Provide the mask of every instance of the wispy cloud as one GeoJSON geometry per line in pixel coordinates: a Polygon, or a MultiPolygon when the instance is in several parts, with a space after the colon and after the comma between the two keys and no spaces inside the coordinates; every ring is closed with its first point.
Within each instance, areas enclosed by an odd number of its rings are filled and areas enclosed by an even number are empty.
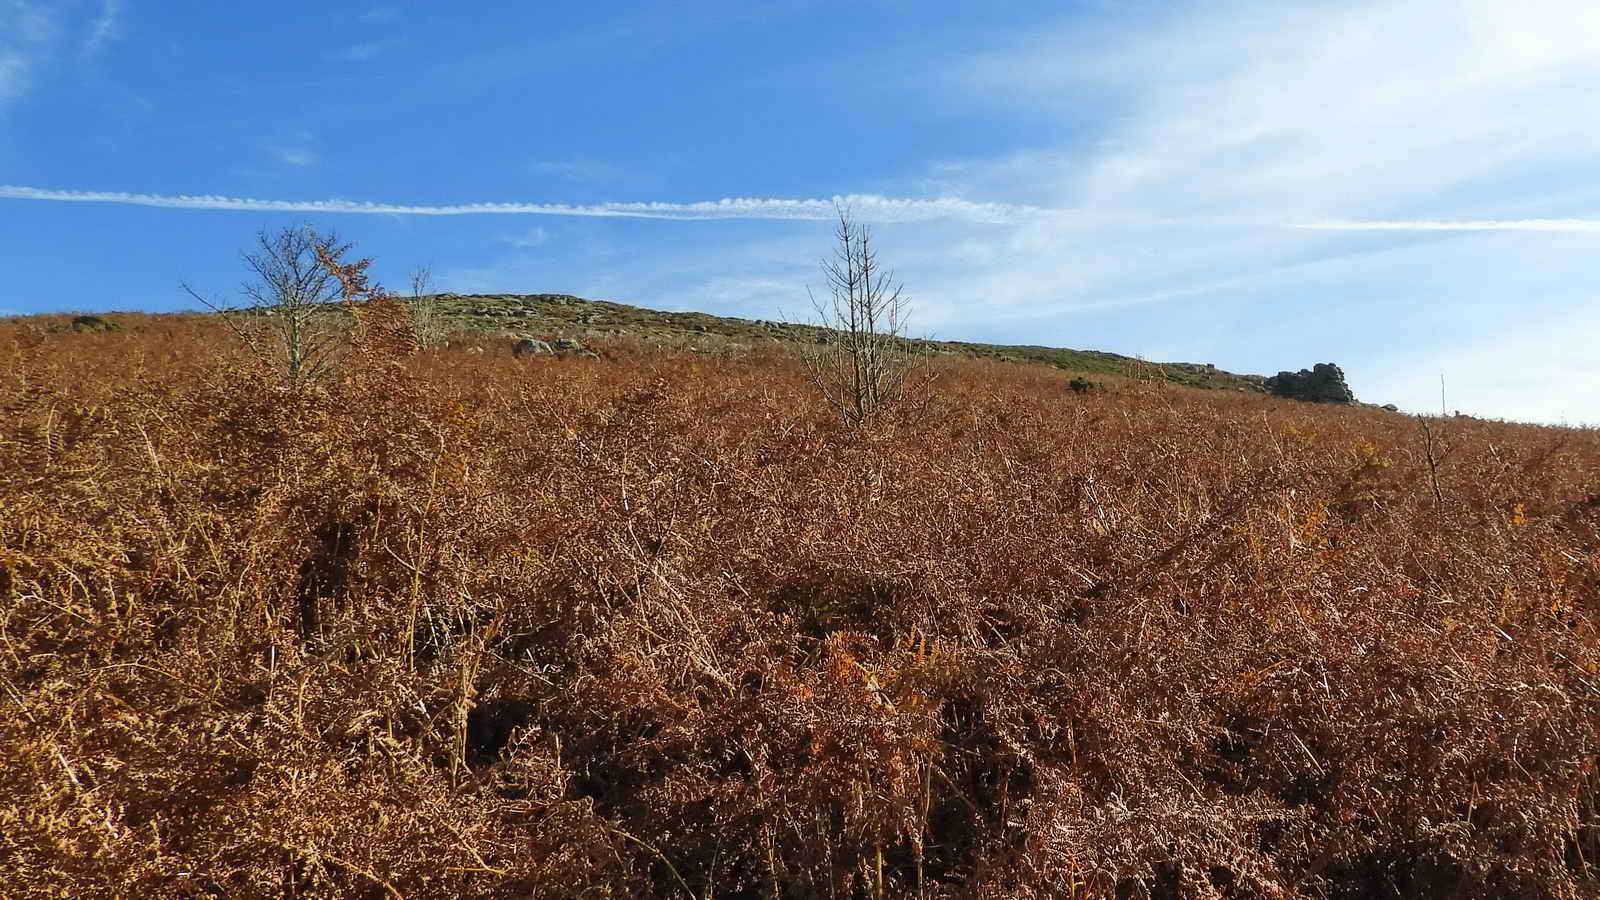
{"type": "MultiPolygon", "coordinates": [[[[19,99],[33,86],[39,73],[61,54],[62,49],[78,26],[80,7],[76,4],[30,0],[0,0],[0,105],[19,99]]],[[[91,59],[123,36],[123,14],[126,0],[99,0],[97,11],[84,25],[83,38],[78,52],[83,60],[91,59]]]]}
{"type": "Polygon", "coordinates": [[[400,18],[402,14],[397,7],[390,5],[377,5],[366,10],[357,17],[358,21],[368,24],[382,24],[392,22],[400,18]]]}
{"type": "Polygon", "coordinates": [[[1088,84],[1116,84],[1123,113],[1099,149],[1076,153],[1076,164],[1030,187],[1071,191],[1090,204],[1166,212],[1264,211],[1301,218],[1391,218],[1368,214],[1432,200],[1448,189],[1516,176],[1573,159],[1591,158],[1600,136],[1581,125],[1600,105],[1593,88],[1600,71],[1600,9],[1583,0],[1530,0],[1514,8],[1489,0],[1364,0],[1346,4],[1209,4],[1199,14],[1173,17],[1156,30],[1068,53],[1076,37],[1066,29],[1027,45],[988,54],[952,73],[985,103],[1023,106],[1034,112],[1070,112],[1088,84]]]}
{"type": "Polygon", "coordinates": [[[6,18],[0,20],[8,23],[8,30],[18,41],[36,44],[46,44],[58,38],[62,30],[61,11],[53,4],[29,2],[25,0],[10,0],[3,9],[6,18]]]}
{"type": "Polygon", "coordinates": [[[520,249],[529,249],[542,246],[550,241],[551,235],[547,230],[541,227],[535,227],[527,231],[516,235],[502,237],[501,242],[520,249]]]}
{"type": "Polygon", "coordinates": [[[360,43],[346,47],[329,54],[329,58],[342,61],[359,62],[368,61],[389,50],[399,46],[404,42],[399,39],[385,39],[360,43]]]}
{"type": "Polygon", "coordinates": [[[25,89],[29,73],[30,63],[27,57],[16,51],[0,50],[0,104],[8,102],[21,96],[25,89]]]}
{"type": "MultiPolygon", "coordinates": [[[[1028,319],[1042,340],[1157,354],[1175,346],[1248,371],[1270,371],[1333,358],[1346,366],[1357,392],[1423,410],[1442,370],[1459,383],[1500,345],[1508,354],[1483,370],[1474,387],[1509,369],[1544,366],[1537,349],[1543,337],[1559,334],[1560,311],[1592,306],[1600,259],[1591,245],[1600,223],[1592,182],[1600,134],[1589,125],[1600,112],[1600,8],[1587,0],[1529,0],[1513,7],[1493,0],[1354,0],[1348,4],[1206,2],[1162,17],[1131,16],[1086,38],[1075,20],[947,61],[936,91],[997,116],[1072,121],[1074,140],[929,171],[961,195],[1063,208],[1112,209],[1167,226],[1068,229],[1052,216],[979,232],[950,225],[883,251],[923,286],[924,308],[963,330],[1028,319]],[[1542,329],[1515,344],[1498,341],[1537,315],[1542,329]],[[1137,306],[1162,303],[1160,316],[1137,306]]],[[[1513,391],[1474,391],[1461,409],[1514,417],[1546,416],[1552,407],[1600,421],[1591,381],[1574,371],[1519,407],[1513,391]]]]}
{"type": "Polygon", "coordinates": [[[287,165],[304,168],[317,164],[320,158],[316,152],[303,148],[274,148],[273,153],[276,158],[287,165]]]}
{"type": "Polygon", "coordinates": [[[0,104],[8,103],[22,97],[31,85],[35,71],[59,41],[62,30],[60,12],[52,6],[31,3],[24,0],[11,0],[0,4],[0,104]]]}
{"type": "Polygon", "coordinates": [[[577,182],[599,184],[619,181],[627,175],[627,170],[619,166],[601,161],[577,159],[577,160],[545,161],[535,162],[532,167],[537,172],[577,182]]]}
{"type": "Polygon", "coordinates": [[[85,57],[92,57],[98,54],[105,46],[121,37],[120,19],[124,6],[123,0],[102,0],[99,14],[90,23],[88,36],[84,42],[82,52],[85,57]]]}

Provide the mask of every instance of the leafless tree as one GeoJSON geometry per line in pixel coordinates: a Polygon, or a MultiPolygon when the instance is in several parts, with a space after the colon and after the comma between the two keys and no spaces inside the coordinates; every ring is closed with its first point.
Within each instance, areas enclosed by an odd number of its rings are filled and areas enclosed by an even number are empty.
{"type": "Polygon", "coordinates": [[[255,247],[240,256],[253,277],[240,288],[246,300],[242,306],[226,306],[203,297],[187,284],[182,287],[193,297],[216,312],[255,356],[278,369],[290,386],[298,386],[326,375],[332,368],[340,348],[347,344],[353,318],[343,304],[340,282],[318,258],[317,249],[323,246],[336,257],[351,248],[333,233],[322,234],[306,224],[258,232],[255,247]]]}
{"type": "Polygon", "coordinates": [[[443,344],[449,333],[448,323],[437,307],[438,298],[433,292],[432,264],[424,264],[416,267],[409,276],[411,290],[406,302],[413,332],[419,347],[426,348],[443,344]]]}
{"type": "Polygon", "coordinates": [[[879,409],[928,386],[926,358],[913,350],[904,333],[910,304],[901,284],[879,264],[869,228],[854,221],[848,208],[836,206],[835,247],[833,258],[821,263],[831,299],[824,301],[811,294],[812,304],[822,329],[817,344],[804,354],[810,376],[829,404],[851,425],[862,425],[879,409]]]}

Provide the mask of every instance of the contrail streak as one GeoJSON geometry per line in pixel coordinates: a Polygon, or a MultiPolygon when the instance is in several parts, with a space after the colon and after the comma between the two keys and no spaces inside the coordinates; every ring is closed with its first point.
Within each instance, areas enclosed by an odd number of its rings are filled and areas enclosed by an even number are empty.
{"type": "Polygon", "coordinates": [[[1295,224],[1296,228],[1310,230],[1339,231],[1469,232],[1510,231],[1565,233],[1600,233],[1600,220],[1566,218],[1562,219],[1478,220],[1332,221],[1295,224]]]}
{"type": "Polygon", "coordinates": [[[982,224],[1019,224],[1044,221],[1061,227],[1142,226],[1281,228],[1320,231],[1466,232],[1505,231],[1560,233],[1600,233],[1600,220],[1575,218],[1499,220],[1372,220],[1293,222],[1240,218],[1147,216],[1012,204],[973,202],[956,198],[910,199],[867,194],[805,199],[734,198],[686,203],[656,202],[613,202],[582,205],[506,202],[434,205],[384,203],[338,199],[301,201],[206,195],[169,195],[114,191],[75,191],[0,184],[0,199],[103,203],[177,209],[408,216],[515,215],[640,218],[674,220],[826,220],[834,217],[836,205],[849,207],[857,217],[882,222],[906,222],[953,219],[982,224]]]}
{"type": "Polygon", "coordinates": [[[730,198],[689,203],[638,202],[579,205],[532,203],[482,203],[439,205],[398,204],[343,200],[293,201],[206,195],[166,195],[112,191],[66,191],[0,184],[0,198],[70,202],[108,203],[178,209],[392,215],[531,215],[587,217],[620,217],[687,220],[747,219],[818,220],[833,218],[835,202],[849,207],[862,216],[885,221],[913,221],[954,218],[983,223],[1010,223],[1047,214],[1051,211],[1034,207],[974,202],[951,198],[925,200],[892,198],[875,195],[852,195],[821,199],[730,198]]]}

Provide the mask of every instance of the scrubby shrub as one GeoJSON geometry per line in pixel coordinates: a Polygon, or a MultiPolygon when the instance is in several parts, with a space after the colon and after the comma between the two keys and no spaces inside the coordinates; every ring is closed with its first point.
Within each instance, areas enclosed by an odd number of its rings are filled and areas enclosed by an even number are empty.
{"type": "Polygon", "coordinates": [[[426,349],[445,345],[449,338],[450,323],[440,306],[441,296],[433,292],[432,265],[420,265],[409,274],[410,294],[404,301],[408,312],[413,335],[419,347],[426,349]]]}
{"type": "Polygon", "coordinates": [[[70,327],[73,332],[105,332],[119,330],[115,324],[99,316],[91,315],[79,315],[72,319],[70,327]]]}

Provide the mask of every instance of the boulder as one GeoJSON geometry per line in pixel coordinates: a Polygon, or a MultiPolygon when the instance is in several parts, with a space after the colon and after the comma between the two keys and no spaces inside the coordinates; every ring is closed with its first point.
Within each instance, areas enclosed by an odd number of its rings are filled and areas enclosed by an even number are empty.
{"type": "Polygon", "coordinates": [[[1266,380],[1265,386],[1272,395],[1308,402],[1350,404],[1357,401],[1347,385],[1342,370],[1334,363],[1318,363],[1310,370],[1301,369],[1298,373],[1283,371],[1266,380]]]}
{"type": "Polygon", "coordinates": [[[525,339],[517,342],[512,349],[514,356],[518,358],[535,355],[549,355],[553,353],[551,346],[542,340],[530,339],[525,339]]]}

